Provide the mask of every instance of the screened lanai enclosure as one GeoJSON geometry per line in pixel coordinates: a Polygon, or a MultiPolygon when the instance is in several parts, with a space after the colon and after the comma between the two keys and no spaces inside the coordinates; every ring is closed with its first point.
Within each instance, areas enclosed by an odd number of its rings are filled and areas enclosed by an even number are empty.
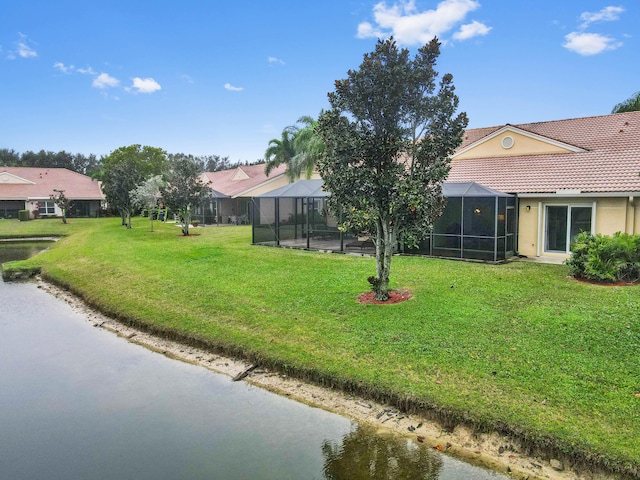
{"type": "MultiPolygon", "coordinates": [[[[516,197],[473,183],[443,183],[443,193],[447,200],[445,210],[426,239],[416,248],[411,249],[398,244],[398,253],[499,262],[514,256],[516,252],[516,197]]],[[[301,180],[260,196],[253,199],[253,244],[342,252],[370,254],[375,253],[374,243],[370,238],[357,236],[338,230],[339,219],[328,210],[326,203],[329,192],[322,190],[323,180],[301,180]]]]}

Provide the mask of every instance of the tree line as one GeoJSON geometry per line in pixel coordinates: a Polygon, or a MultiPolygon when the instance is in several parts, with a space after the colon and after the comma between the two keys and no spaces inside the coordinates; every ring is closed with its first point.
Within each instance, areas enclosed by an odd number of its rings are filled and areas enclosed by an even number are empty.
{"type": "MultiPolygon", "coordinates": [[[[12,149],[0,148],[0,166],[17,167],[63,168],[95,178],[101,179],[104,162],[108,155],[99,157],[94,154],[71,153],[63,150],[58,152],[41,150],[37,152],[31,151],[20,153],[12,149]]],[[[223,170],[231,168],[236,165],[231,163],[229,156],[211,155],[195,155],[179,153],[175,154],[165,154],[169,160],[185,158],[196,165],[200,172],[210,172],[223,170]]],[[[255,162],[241,162],[237,164],[250,165],[260,163],[262,159],[255,162]]]]}

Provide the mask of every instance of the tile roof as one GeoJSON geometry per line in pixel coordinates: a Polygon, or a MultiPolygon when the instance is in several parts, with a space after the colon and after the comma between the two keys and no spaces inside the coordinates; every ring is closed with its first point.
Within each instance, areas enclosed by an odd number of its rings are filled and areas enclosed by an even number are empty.
{"type": "Polygon", "coordinates": [[[217,192],[230,197],[235,197],[241,195],[266,183],[278,178],[284,174],[286,168],[285,164],[273,169],[268,177],[264,174],[265,164],[259,164],[248,166],[243,165],[232,169],[214,172],[206,172],[202,175],[210,182],[209,187],[217,192]]]}
{"type": "MultiPolygon", "coordinates": [[[[518,129],[581,148],[583,152],[454,159],[450,162],[452,167],[447,182],[465,182],[474,181],[486,186],[508,193],[554,193],[558,190],[578,190],[585,193],[624,192],[640,192],[640,111],[602,116],[514,125],[518,129]]],[[[468,147],[505,126],[466,130],[460,150],[468,147]]]]}
{"type": "Polygon", "coordinates": [[[63,190],[67,198],[78,200],[103,200],[104,196],[101,190],[99,182],[94,180],[87,176],[62,168],[18,167],[0,167],[0,178],[4,172],[14,177],[26,180],[32,183],[9,183],[0,181],[0,199],[9,200],[48,199],[50,195],[54,193],[54,189],[63,190]]]}

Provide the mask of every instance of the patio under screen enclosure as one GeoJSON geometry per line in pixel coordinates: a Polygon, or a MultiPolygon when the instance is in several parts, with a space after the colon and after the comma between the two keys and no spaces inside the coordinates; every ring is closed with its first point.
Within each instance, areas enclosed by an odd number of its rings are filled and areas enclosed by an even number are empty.
{"type": "MultiPolygon", "coordinates": [[[[454,183],[444,182],[443,193],[447,200],[442,216],[437,220],[432,231],[417,248],[410,249],[398,244],[398,252],[402,253],[496,262],[503,261],[515,255],[516,249],[516,197],[473,183],[454,183]]],[[[323,180],[300,180],[252,199],[253,207],[252,238],[253,244],[353,253],[375,253],[374,243],[368,238],[355,236],[338,229],[339,220],[327,209],[326,202],[329,192],[323,191],[323,180]]]]}

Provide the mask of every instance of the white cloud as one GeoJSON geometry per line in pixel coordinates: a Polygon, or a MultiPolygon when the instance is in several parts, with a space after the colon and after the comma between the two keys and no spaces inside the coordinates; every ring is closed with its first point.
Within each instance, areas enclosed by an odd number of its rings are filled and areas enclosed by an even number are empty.
{"type": "Polygon", "coordinates": [[[619,20],[620,16],[625,10],[623,7],[608,6],[597,12],[583,12],[579,17],[582,22],[578,27],[578,31],[572,32],[565,36],[564,48],[584,56],[596,55],[609,50],[615,50],[624,44],[609,36],[597,33],[590,33],[583,31],[594,22],[613,21],[619,20]]]}
{"type": "Polygon", "coordinates": [[[583,22],[580,27],[581,29],[585,29],[592,23],[602,21],[614,21],[619,19],[619,14],[624,13],[624,8],[619,6],[620,7],[613,6],[609,6],[604,8],[598,12],[585,12],[580,15],[580,18],[583,22]]]}
{"type": "Polygon", "coordinates": [[[60,62],[58,62],[53,65],[53,67],[59,70],[63,73],[65,74],[69,74],[73,72],[75,66],[71,65],[67,66],[60,62]]]}
{"type": "Polygon", "coordinates": [[[192,78],[188,75],[186,74],[182,74],[181,73],[180,78],[190,84],[193,84],[194,82],[192,78]]]}
{"type": "Polygon", "coordinates": [[[25,58],[30,58],[35,57],[37,56],[37,52],[26,44],[25,42],[18,42],[17,47],[18,47],[18,51],[17,52],[20,57],[25,58]]]}
{"type": "Polygon", "coordinates": [[[135,93],[141,93],[146,94],[155,92],[161,90],[161,86],[152,78],[147,78],[143,79],[136,76],[133,80],[133,85],[126,90],[129,91],[133,89],[135,93]]]}
{"type": "Polygon", "coordinates": [[[117,79],[105,73],[102,73],[94,79],[92,83],[93,87],[101,89],[105,89],[111,87],[116,87],[121,83],[117,79]]]}
{"type": "MultiPolygon", "coordinates": [[[[368,22],[363,22],[358,25],[357,38],[386,37],[392,35],[399,43],[407,45],[423,44],[428,42],[435,36],[440,37],[454,28],[458,23],[462,22],[468,13],[480,7],[480,3],[475,0],[443,0],[433,9],[420,12],[415,5],[415,0],[400,0],[400,2],[389,7],[384,1],[376,4],[373,9],[375,26],[368,22]]],[[[459,32],[458,36],[472,34],[471,27],[465,29],[465,33],[459,32]]],[[[478,22],[474,22],[485,27],[489,28],[478,22]]],[[[468,36],[464,38],[472,38],[468,36]]]]}
{"type": "Polygon", "coordinates": [[[234,86],[229,83],[226,83],[224,86],[225,89],[229,91],[233,91],[235,92],[242,91],[245,89],[242,87],[238,87],[234,86]]]}
{"type": "Polygon", "coordinates": [[[595,55],[607,50],[614,50],[622,46],[622,42],[618,42],[613,38],[603,35],[595,33],[572,32],[565,36],[566,41],[563,45],[564,48],[584,56],[595,55]]]}
{"type": "Polygon", "coordinates": [[[283,65],[285,65],[285,62],[277,57],[269,56],[268,58],[268,62],[272,64],[275,63],[283,65]]]}
{"type": "Polygon", "coordinates": [[[18,56],[22,58],[32,58],[38,56],[37,52],[28,43],[32,43],[27,36],[21,33],[17,33],[21,39],[15,42],[15,50],[9,51],[7,53],[7,58],[11,60],[16,59],[18,56]]]}
{"type": "Polygon", "coordinates": [[[77,71],[78,73],[92,75],[96,75],[96,73],[90,66],[86,68],[78,68],[77,71]]]}
{"type": "Polygon", "coordinates": [[[492,28],[482,23],[477,21],[473,21],[472,23],[463,25],[460,28],[458,32],[454,33],[453,38],[457,40],[466,40],[478,36],[483,36],[488,34],[492,28]]]}

